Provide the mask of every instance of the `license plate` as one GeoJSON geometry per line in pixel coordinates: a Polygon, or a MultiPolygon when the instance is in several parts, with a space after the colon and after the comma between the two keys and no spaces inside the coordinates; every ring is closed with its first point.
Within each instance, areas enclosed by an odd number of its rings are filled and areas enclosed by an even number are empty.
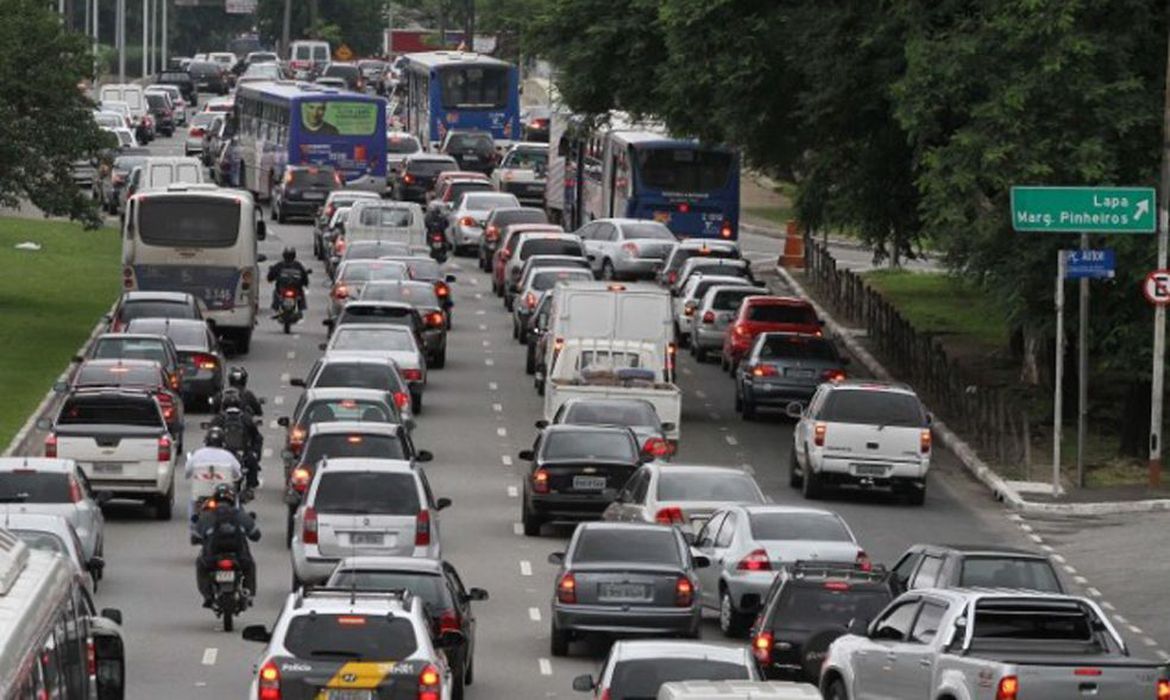
{"type": "Polygon", "coordinates": [[[472,154],[465,154],[463,157],[464,160],[468,162],[475,162],[479,161],[479,156],[472,154]]]}
{"type": "Polygon", "coordinates": [[[332,689],[327,691],[323,694],[324,700],[372,700],[374,696],[372,690],[349,690],[351,689],[341,690],[332,689]]]}
{"type": "Polygon", "coordinates": [[[802,378],[811,378],[814,374],[814,370],[810,369],[791,368],[786,370],[786,376],[802,378]]]}
{"type": "Polygon", "coordinates": [[[575,476],[573,479],[573,488],[576,490],[584,490],[597,491],[605,489],[607,482],[606,477],[584,476],[575,476]]]}
{"type": "Polygon", "coordinates": [[[123,470],[123,463],[105,462],[95,462],[93,465],[93,469],[95,473],[106,474],[120,474],[123,470]]]}
{"type": "Polygon", "coordinates": [[[383,534],[379,533],[350,533],[350,543],[353,545],[369,545],[380,546],[384,544],[385,538],[383,534]]]}
{"type": "Polygon", "coordinates": [[[325,200],[325,192],[309,191],[303,193],[303,198],[306,200],[325,200]]]}
{"type": "Polygon", "coordinates": [[[607,601],[632,600],[647,600],[651,599],[650,589],[648,585],[642,584],[620,583],[602,583],[599,588],[600,600],[607,601]]]}
{"type": "Polygon", "coordinates": [[[215,571],[215,581],[218,583],[231,583],[235,581],[235,571],[215,571]]]}
{"type": "Polygon", "coordinates": [[[862,476],[883,476],[886,472],[887,468],[885,465],[875,464],[854,464],[853,466],[856,474],[862,476]]]}

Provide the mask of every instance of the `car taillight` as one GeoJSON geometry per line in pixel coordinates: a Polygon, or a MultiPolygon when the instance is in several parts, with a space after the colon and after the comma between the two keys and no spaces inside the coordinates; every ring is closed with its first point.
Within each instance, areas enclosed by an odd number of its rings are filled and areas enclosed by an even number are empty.
{"type": "Polygon", "coordinates": [[[193,357],[193,362],[198,369],[207,370],[215,370],[218,365],[218,360],[215,356],[207,354],[198,354],[193,357]]]}
{"type": "Polygon", "coordinates": [[[640,253],[638,246],[634,243],[630,242],[622,245],[621,250],[629,256],[632,257],[638,257],[640,253]]]}
{"type": "Polygon", "coordinates": [[[656,437],[651,437],[646,440],[642,447],[642,454],[656,458],[659,458],[671,455],[674,450],[670,442],[662,438],[656,437]]]}
{"type": "Polygon", "coordinates": [[[460,225],[466,227],[473,227],[478,225],[474,218],[467,216],[460,218],[459,223],[460,225]]]}
{"type": "Polygon", "coordinates": [[[45,437],[44,444],[44,456],[50,458],[57,458],[57,452],[58,440],[55,434],[51,433],[45,437]]]}
{"type": "Polygon", "coordinates": [[[403,379],[407,381],[421,381],[422,377],[422,373],[421,369],[403,369],[402,372],[403,379]]]}
{"type": "Polygon", "coordinates": [[[500,232],[498,226],[492,225],[487,227],[485,231],[485,235],[488,240],[493,241],[497,240],[500,232]]]}
{"type": "Polygon", "coordinates": [[[173,399],[169,394],[162,392],[156,393],[156,399],[163,414],[164,420],[169,423],[173,421],[176,414],[176,410],[173,399]]]}
{"type": "Polygon", "coordinates": [[[403,180],[404,184],[413,184],[415,181],[415,177],[408,173],[403,175],[403,180]]]}
{"type": "Polygon", "coordinates": [[[557,584],[557,598],[559,602],[566,604],[575,604],[577,600],[575,579],[572,573],[565,573],[559,580],[557,584]]]}
{"type": "Polygon", "coordinates": [[[752,639],[752,653],[758,663],[762,665],[770,665],[772,658],[772,650],[774,637],[772,631],[761,631],[752,639]]]}
{"type": "Polygon", "coordinates": [[[605,688],[600,690],[599,700],[612,700],[611,692],[609,688],[605,688]]]}
{"type": "Polygon", "coordinates": [[[826,424],[822,423],[816,423],[814,427],[814,445],[818,447],[823,447],[825,444],[825,439],[827,428],[826,424]]]}
{"type": "Polygon", "coordinates": [[[297,425],[292,428],[289,435],[289,439],[290,447],[298,451],[303,444],[307,435],[307,431],[303,426],[297,425]]]}
{"type": "Polygon", "coordinates": [[[684,305],[684,316],[690,317],[694,315],[696,308],[692,301],[684,305]]]}
{"type": "Polygon", "coordinates": [[[1170,680],[1162,679],[1158,679],[1156,685],[1156,700],[1170,700],[1170,680]]]}
{"type": "Polygon", "coordinates": [[[157,460],[161,462],[171,461],[172,453],[172,442],[170,437],[165,435],[158,438],[157,449],[157,460]]]}
{"type": "Polygon", "coordinates": [[[713,324],[715,321],[715,313],[712,311],[706,311],[703,315],[701,320],[703,324],[713,324]]]}
{"type": "MultiPolygon", "coordinates": [[[[134,272],[132,266],[124,266],[123,271],[123,287],[126,289],[134,289],[134,272]]],[[[118,333],[118,330],[113,331],[118,333]]]]}
{"type": "Polygon", "coordinates": [[[343,285],[337,285],[332,289],[332,294],[333,298],[338,300],[347,299],[349,292],[347,286],[343,285]]]}
{"type": "Polygon", "coordinates": [[[821,379],[824,381],[833,383],[843,381],[846,377],[845,372],[839,369],[831,369],[824,371],[821,375],[821,379]]]}
{"type": "Polygon", "coordinates": [[[669,525],[683,523],[684,519],[682,511],[680,507],[666,507],[658,510],[655,516],[655,522],[669,525]]]}
{"type": "Polygon", "coordinates": [[[668,344],[665,359],[665,369],[667,377],[667,381],[671,381],[673,378],[676,364],[677,346],[673,342],[668,344]]]}
{"type": "Polygon", "coordinates": [[[420,510],[416,517],[415,547],[429,546],[431,542],[431,537],[430,516],[428,510],[420,510]]]}
{"type": "Polygon", "coordinates": [[[525,304],[529,310],[533,310],[537,303],[537,299],[534,293],[530,292],[526,294],[525,300],[525,304]]]}
{"type": "Polygon", "coordinates": [[[745,336],[749,334],[749,331],[746,325],[741,323],[736,323],[732,328],[732,334],[738,336],[745,336]]]}
{"type": "Polygon", "coordinates": [[[1018,692],[1019,686],[1018,677],[1013,675],[1001,678],[998,684],[995,700],[1018,700],[1018,692]]]}
{"type": "Polygon", "coordinates": [[[307,490],[311,479],[311,475],[308,469],[303,467],[294,469],[290,476],[290,485],[292,489],[303,495],[307,490]]]}
{"type": "Polygon", "coordinates": [[[440,633],[450,631],[461,631],[461,625],[458,613],[454,610],[445,610],[440,613],[438,625],[440,633]]]}
{"type": "Polygon", "coordinates": [[[693,582],[687,576],[679,576],[676,581],[675,598],[675,605],[678,607],[687,607],[693,604],[695,589],[693,582]]]}
{"type": "Polygon", "coordinates": [[[316,511],[312,506],[306,507],[303,515],[302,542],[305,544],[312,544],[314,545],[318,543],[318,520],[316,511]]]}
{"type": "Polygon", "coordinates": [[[678,277],[677,273],[672,271],[666,275],[666,279],[668,284],[672,285],[676,282],[678,277]]]}
{"type": "Polygon", "coordinates": [[[418,700],[440,700],[441,694],[441,677],[438,668],[433,665],[427,665],[418,676],[418,700]]]}
{"type": "Polygon", "coordinates": [[[70,495],[70,502],[75,503],[81,503],[84,499],[84,494],[79,483],[74,478],[70,477],[69,481],[70,495]]]}
{"type": "Polygon", "coordinates": [[[723,221],[720,231],[720,236],[726,239],[731,238],[733,234],[733,229],[730,221],[723,221]]]}
{"type": "Polygon", "coordinates": [[[335,255],[340,256],[344,253],[347,247],[347,243],[345,238],[337,238],[334,242],[333,246],[335,255]]]}
{"type": "Polygon", "coordinates": [[[857,553],[855,564],[858,569],[862,571],[872,571],[872,562],[867,553],[863,550],[859,550],[858,555],[857,553]]]}
{"type": "Polygon", "coordinates": [[[774,366],[766,364],[761,364],[759,365],[754,365],[751,369],[752,376],[759,377],[766,377],[775,376],[778,374],[777,370],[774,366]]]}
{"type": "Polygon", "coordinates": [[[192,136],[202,137],[205,133],[205,129],[201,127],[191,127],[187,135],[192,136]]]}
{"type": "Polygon", "coordinates": [[[281,678],[278,666],[272,661],[268,661],[261,668],[259,672],[258,685],[258,700],[281,700],[282,696],[281,689],[281,678]]]}
{"type": "Polygon", "coordinates": [[[87,673],[91,680],[91,683],[96,683],[97,663],[95,641],[91,637],[87,639],[86,650],[87,673]]]}
{"type": "Polygon", "coordinates": [[[444,326],[445,322],[443,314],[439,312],[431,312],[426,315],[425,320],[427,326],[433,328],[440,328],[444,326]]]}
{"type": "Polygon", "coordinates": [[[394,392],[393,397],[396,406],[401,410],[407,408],[410,404],[410,396],[405,392],[394,392]]]}
{"type": "Polygon", "coordinates": [[[920,433],[920,452],[923,454],[927,454],[930,452],[932,444],[932,434],[930,429],[922,429],[920,433]]]}
{"type": "Polygon", "coordinates": [[[765,549],[761,548],[754,550],[743,557],[736,565],[736,569],[740,571],[772,571],[771,562],[765,549]]]}
{"type": "Polygon", "coordinates": [[[549,494],[549,473],[544,469],[538,469],[531,476],[532,486],[534,493],[549,494]]]}
{"type": "Polygon", "coordinates": [[[176,391],[180,389],[181,383],[180,373],[177,371],[168,374],[168,383],[171,389],[176,390],[176,391]]]}
{"type": "Polygon", "coordinates": [[[686,202],[682,202],[677,205],[677,209],[679,213],[689,213],[691,209],[690,204],[686,202]]]}

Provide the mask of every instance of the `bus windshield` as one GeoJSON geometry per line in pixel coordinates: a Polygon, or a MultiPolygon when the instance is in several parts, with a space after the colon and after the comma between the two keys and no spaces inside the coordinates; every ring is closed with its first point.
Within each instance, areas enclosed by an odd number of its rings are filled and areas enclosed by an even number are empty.
{"type": "Polygon", "coordinates": [[[509,69],[501,66],[481,66],[467,65],[446,67],[439,70],[441,104],[444,109],[471,108],[496,109],[505,108],[508,100],[509,69]]]}
{"type": "Polygon", "coordinates": [[[733,156],[730,152],[687,148],[638,148],[637,153],[638,170],[642,184],[648,188],[674,192],[697,193],[708,193],[723,187],[728,181],[733,163],[733,156]]]}

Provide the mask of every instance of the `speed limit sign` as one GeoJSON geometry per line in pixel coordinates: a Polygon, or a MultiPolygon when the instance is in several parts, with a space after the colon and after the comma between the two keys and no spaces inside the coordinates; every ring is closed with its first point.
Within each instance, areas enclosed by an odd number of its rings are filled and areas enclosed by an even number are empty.
{"type": "Polygon", "coordinates": [[[1170,270],[1163,269],[1150,272],[1145,278],[1142,289],[1147,300],[1152,304],[1162,306],[1170,304],[1170,270]]]}

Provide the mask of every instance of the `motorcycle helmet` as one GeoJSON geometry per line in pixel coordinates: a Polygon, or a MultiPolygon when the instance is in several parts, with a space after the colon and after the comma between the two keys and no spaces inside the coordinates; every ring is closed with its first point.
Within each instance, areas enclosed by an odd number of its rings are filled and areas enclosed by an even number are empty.
{"type": "Polygon", "coordinates": [[[223,448],[225,444],[225,438],[224,431],[219,426],[214,426],[209,429],[205,437],[204,444],[209,447],[223,448]]]}
{"type": "Polygon", "coordinates": [[[296,261],[296,252],[294,248],[290,246],[283,248],[282,254],[282,258],[284,262],[289,263],[296,261]]]}
{"type": "Polygon", "coordinates": [[[244,367],[238,366],[230,368],[228,375],[228,382],[230,386],[241,390],[245,389],[248,381],[248,372],[244,367]]]}

